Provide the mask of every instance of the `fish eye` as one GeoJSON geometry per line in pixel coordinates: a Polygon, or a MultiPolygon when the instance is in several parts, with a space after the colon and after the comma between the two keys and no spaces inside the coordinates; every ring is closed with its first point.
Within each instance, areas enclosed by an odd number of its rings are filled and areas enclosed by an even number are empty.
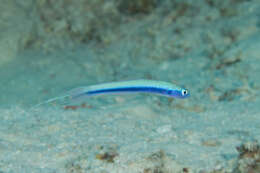
{"type": "Polygon", "coordinates": [[[188,91],[185,89],[182,90],[182,95],[184,96],[188,94],[188,91]]]}

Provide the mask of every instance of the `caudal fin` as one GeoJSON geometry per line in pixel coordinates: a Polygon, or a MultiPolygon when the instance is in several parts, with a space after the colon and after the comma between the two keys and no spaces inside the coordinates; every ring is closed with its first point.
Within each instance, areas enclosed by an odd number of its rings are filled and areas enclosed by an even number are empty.
{"type": "Polygon", "coordinates": [[[52,98],[43,102],[40,103],[30,108],[31,109],[29,110],[34,109],[40,106],[48,104],[56,105],[60,105],[62,106],[72,104],[78,103],[85,99],[87,97],[86,90],[87,92],[87,88],[85,87],[78,87],[80,88],[76,88],[69,91],[64,95],[58,97],[52,98]]]}

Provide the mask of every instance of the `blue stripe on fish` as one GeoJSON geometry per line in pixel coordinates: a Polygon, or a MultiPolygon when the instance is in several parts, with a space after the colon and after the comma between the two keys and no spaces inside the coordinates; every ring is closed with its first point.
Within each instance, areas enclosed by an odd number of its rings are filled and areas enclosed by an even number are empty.
{"type": "Polygon", "coordinates": [[[72,90],[66,94],[59,97],[56,97],[48,100],[33,107],[33,108],[39,106],[43,104],[56,102],[61,104],[65,104],[84,99],[88,97],[101,94],[118,93],[136,93],[140,92],[147,93],[153,93],[169,97],[178,98],[185,98],[189,96],[189,92],[185,89],[177,86],[171,83],[161,81],[147,80],[134,80],[130,81],[114,82],[108,83],[104,83],[95,85],[80,87],[72,90]]]}

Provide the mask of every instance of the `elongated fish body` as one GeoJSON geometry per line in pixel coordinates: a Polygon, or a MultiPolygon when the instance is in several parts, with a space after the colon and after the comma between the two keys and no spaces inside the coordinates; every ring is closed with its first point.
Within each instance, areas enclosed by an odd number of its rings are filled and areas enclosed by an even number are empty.
{"type": "Polygon", "coordinates": [[[185,98],[189,96],[190,95],[187,89],[182,88],[170,83],[161,81],[149,80],[134,80],[130,81],[126,81],[116,82],[106,83],[94,85],[83,87],[76,88],[70,91],[66,94],[62,96],[50,99],[44,102],[37,105],[36,106],[42,105],[43,104],[57,101],[62,100],[66,100],[66,103],[72,103],[75,101],[81,100],[91,96],[106,94],[128,93],[149,93],[158,94],[164,96],[176,98],[185,98]]]}
{"type": "Polygon", "coordinates": [[[161,95],[169,97],[181,98],[185,98],[190,95],[189,94],[187,90],[170,83],[161,81],[147,80],[131,80],[133,81],[114,82],[95,85],[73,89],[70,93],[72,94],[72,98],[76,98],[81,96],[88,95],[88,96],[104,94],[117,93],[152,93],[161,95]]]}

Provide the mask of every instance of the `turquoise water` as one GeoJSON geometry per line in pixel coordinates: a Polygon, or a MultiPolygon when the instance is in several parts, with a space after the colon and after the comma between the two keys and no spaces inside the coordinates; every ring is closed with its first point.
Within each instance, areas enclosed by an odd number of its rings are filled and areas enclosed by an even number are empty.
{"type": "MultiPolygon", "coordinates": [[[[226,1],[222,3],[215,1],[168,1],[162,2],[152,1],[80,1],[70,2],[62,0],[55,1],[21,1],[11,0],[3,3],[0,8],[0,118],[0,172],[111,172],[132,172],[183,172],[187,169],[191,172],[211,172],[215,171],[238,172],[248,172],[250,168],[244,160],[243,152],[258,153],[258,141],[260,137],[260,98],[260,63],[259,52],[260,48],[259,15],[260,2],[256,1],[226,1]],[[170,82],[188,89],[192,95],[186,99],[172,99],[150,94],[109,95],[89,98],[82,103],[65,106],[50,104],[42,105],[31,111],[32,106],[63,94],[73,88],[106,82],[132,80],[136,79],[150,79],[170,82]]],[[[258,159],[250,158],[254,164],[258,164],[258,159]]],[[[252,170],[259,172],[259,165],[252,170]]]]}

